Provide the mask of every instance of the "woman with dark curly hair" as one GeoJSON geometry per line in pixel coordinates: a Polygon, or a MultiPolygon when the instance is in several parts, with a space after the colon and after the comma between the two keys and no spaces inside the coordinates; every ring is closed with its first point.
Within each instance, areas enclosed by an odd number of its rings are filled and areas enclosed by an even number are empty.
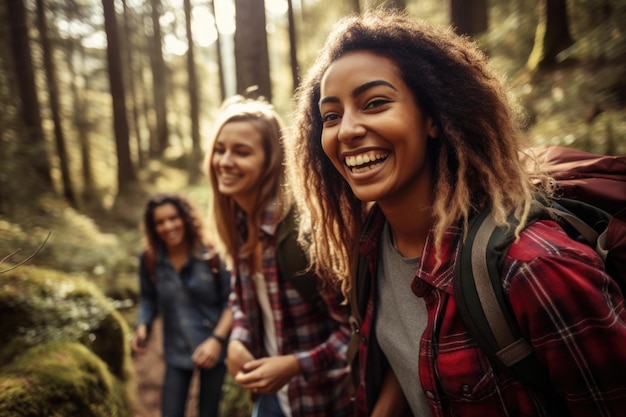
{"type": "Polygon", "coordinates": [[[132,340],[132,349],[139,354],[145,353],[145,345],[154,319],[160,312],[163,322],[163,338],[166,367],[161,401],[162,417],[184,417],[188,393],[194,369],[200,369],[200,389],[198,403],[200,417],[217,417],[222,384],[225,376],[226,368],[224,361],[226,350],[226,343],[232,323],[232,315],[227,305],[230,288],[230,276],[217,256],[210,251],[204,239],[203,224],[198,211],[187,198],[175,193],[161,193],[153,196],[147,201],[142,224],[145,246],[140,265],[140,298],[138,324],[132,340]]]}
{"type": "Polygon", "coordinates": [[[548,219],[526,224],[535,202],[535,190],[518,156],[525,149],[519,111],[510,94],[476,45],[448,29],[437,29],[400,13],[377,10],[338,21],[297,93],[294,127],[286,142],[288,161],[303,221],[312,225],[310,257],[319,275],[339,278],[345,293],[359,287],[356,301],[363,319],[359,332],[358,361],[352,365],[360,369],[355,402],[359,416],[403,415],[462,416],[617,416],[626,406],[626,313],[619,287],[603,270],[600,258],[589,247],[569,239],[558,225],[548,219]],[[521,329],[550,375],[552,393],[541,392],[515,378],[509,371],[492,364],[470,336],[457,308],[452,281],[458,253],[473,215],[489,206],[496,224],[505,226],[510,212],[519,222],[515,241],[505,257],[502,272],[504,289],[521,329]],[[361,255],[368,264],[362,271],[355,268],[361,255]]]}

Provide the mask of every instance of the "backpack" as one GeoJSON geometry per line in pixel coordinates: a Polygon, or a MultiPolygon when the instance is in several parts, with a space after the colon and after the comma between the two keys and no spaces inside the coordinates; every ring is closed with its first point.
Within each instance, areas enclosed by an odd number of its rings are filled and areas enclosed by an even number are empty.
{"type": "MultiPolygon", "coordinates": [[[[471,220],[466,241],[459,253],[454,278],[454,291],[460,314],[473,338],[494,363],[505,366],[518,378],[528,384],[545,392],[551,390],[547,371],[537,360],[530,344],[523,338],[504,294],[500,273],[503,261],[509,246],[514,240],[513,231],[517,224],[513,217],[509,217],[509,227],[495,227],[489,209],[485,209],[471,220]]],[[[551,147],[546,149],[551,158],[543,160],[548,170],[557,181],[562,196],[550,202],[539,200],[544,206],[532,212],[528,223],[547,218],[554,220],[565,230],[569,237],[593,247],[605,263],[606,272],[618,283],[622,293],[626,294],[626,157],[602,156],[562,147],[551,147]]]]}
{"type": "MultiPolygon", "coordinates": [[[[531,222],[549,216],[562,226],[571,238],[585,242],[595,248],[605,262],[606,271],[619,283],[622,292],[626,294],[626,156],[619,157],[599,155],[559,146],[534,147],[535,153],[544,170],[556,180],[560,197],[551,203],[544,201],[545,209],[533,212],[531,222]]],[[[465,244],[460,252],[454,277],[455,298],[462,318],[475,341],[493,361],[509,368],[513,374],[525,382],[545,392],[553,392],[545,368],[538,362],[529,343],[523,339],[504,294],[500,277],[501,265],[508,247],[514,238],[507,230],[515,230],[514,217],[509,218],[510,228],[495,228],[488,209],[473,217],[465,244]],[[513,352],[511,359],[502,354],[506,365],[497,354],[506,347],[513,352]],[[472,266],[472,252],[477,260],[478,266],[472,266]],[[477,267],[486,273],[479,275],[477,267]]],[[[355,388],[358,384],[358,364],[356,360],[360,338],[361,312],[365,311],[366,300],[364,295],[370,291],[369,283],[357,280],[350,288],[349,299],[351,310],[350,322],[352,333],[347,352],[348,362],[352,364],[352,380],[355,388]]],[[[357,264],[357,277],[365,276],[368,262],[360,255],[357,264]]]]}
{"type": "Polygon", "coordinates": [[[314,304],[321,312],[325,313],[328,307],[319,293],[317,286],[318,282],[317,275],[312,271],[308,269],[309,261],[301,245],[297,240],[298,236],[298,231],[296,219],[296,212],[293,207],[288,213],[284,220],[279,225],[277,231],[277,242],[276,257],[277,267],[281,273],[282,277],[288,281],[296,290],[302,298],[314,304]]]}

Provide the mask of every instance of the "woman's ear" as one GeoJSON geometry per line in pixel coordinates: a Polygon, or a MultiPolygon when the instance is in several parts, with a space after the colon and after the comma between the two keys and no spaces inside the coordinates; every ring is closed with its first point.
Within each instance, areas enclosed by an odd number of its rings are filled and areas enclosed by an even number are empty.
{"type": "Polygon", "coordinates": [[[431,117],[429,117],[427,121],[428,127],[428,137],[431,138],[436,139],[438,136],[438,128],[431,117]]]}

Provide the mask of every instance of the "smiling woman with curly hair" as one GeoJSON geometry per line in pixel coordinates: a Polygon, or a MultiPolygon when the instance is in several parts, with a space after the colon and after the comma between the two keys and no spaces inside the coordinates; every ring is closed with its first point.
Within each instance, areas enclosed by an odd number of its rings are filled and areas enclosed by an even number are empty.
{"type": "Polygon", "coordinates": [[[145,246],[140,265],[140,295],[138,324],[133,336],[132,345],[133,351],[139,354],[145,353],[145,343],[149,336],[152,324],[158,314],[162,315],[164,355],[166,366],[161,402],[162,415],[169,417],[184,417],[191,378],[196,368],[200,373],[200,387],[198,407],[200,417],[217,416],[225,370],[226,343],[232,323],[232,315],[227,305],[230,292],[229,274],[205,241],[202,221],[199,212],[187,198],[177,193],[159,193],[149,198],[145,207],[142,226],[145,246]]]}
{"type": "Polygon", "coordinates": [[[626,407],[626,314],[623,297],[614,281],[603,271],[602,262],[592,248],[571,240],[557,224],[547,219],[527,224],[536,191],[518,156],[525,148],[519,109],[507,88],[476,45],[448,29],[438,29],[397,12],[375,10],[338,21],[297,92],[294,126],[286,141],[289,170],[304,223],[311,225],[310,257],[318,274],[339,282],[346,293],[353,287],[360,289],[352,300],[364,318],[358,332],[358,358],[352,366],[360,371],[356,394],[357,416],[520,416],[616,416],[626,407]],[[492,363],[472,339],[457,308],[452,282],[458,253],[473,215],[489,208],[496,225],[506,225],[509,214],[517,218],[516,239],[506,254],[501,273],[504,291],[522,331],[550,376],[551,390],[545,393],[517,379],[510,371],[492,363]],[[366,268],[355,268],[359,255],[365,259],[366,268]]]}

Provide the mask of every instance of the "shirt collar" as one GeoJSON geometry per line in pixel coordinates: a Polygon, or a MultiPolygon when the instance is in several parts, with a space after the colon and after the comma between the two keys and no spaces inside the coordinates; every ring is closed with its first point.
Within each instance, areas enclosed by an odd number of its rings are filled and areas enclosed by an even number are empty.
{"type": "MultiPolygon", "coordinates": [[[[457,254],[461,239],[461,229],[457,224],[449,228],[445,233],[440,252],[440,258],[441,264],[435,273],[435,267],[438,261],[435,252],[433,229],[430,230],[422,256],[420,258],[419,266],[416,273],[416,277],[430,285],[444,291],[452,293],[452,283],[457,254]]],[[[381,234],[386,220],[379,206],[375,204],[368,215],[360,242],[360,252],[368,259],[378,259],[378,253],[381,234]]]]}
{"type": "MultiPolygon", "coordinates": [[[[261,214],[261,218],[260,231],[261,232],[272,237],[276,234],[278,224],[275,220],[276,206],[275,200],[274,200],[268,204],[261,214]]],[[[240,208],[238,206],[236,217],[239,230],[245,230],[246,226],[246,218],[247,214],[240,208]]]]}

